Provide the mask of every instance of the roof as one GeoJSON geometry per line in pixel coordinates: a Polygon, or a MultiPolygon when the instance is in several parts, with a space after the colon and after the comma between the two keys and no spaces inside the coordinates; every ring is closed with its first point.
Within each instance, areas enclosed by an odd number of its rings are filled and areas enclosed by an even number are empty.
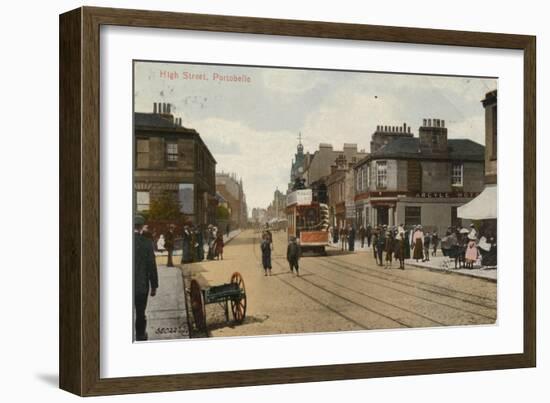
{"type": "Polygon", "coordinates": [[[158,114],[149,113],[145,113],[136,112],[134,115],[134,126],[155,127],[172,128],[177,127],[173,121],[162,115],[158,114]]]}
{"type": "Polygon", "coordinates": [[[485,147],[480,144],[468,139],[448,139],[448,153],[444,155],[434,154],[427,152],[421,152],[419,146],[420,138],[408,138],[404,137],[395,139],[371,154],[369,159],[392,158],[415,159],[439,159],[484,161],[485,155],[485,147]]]}

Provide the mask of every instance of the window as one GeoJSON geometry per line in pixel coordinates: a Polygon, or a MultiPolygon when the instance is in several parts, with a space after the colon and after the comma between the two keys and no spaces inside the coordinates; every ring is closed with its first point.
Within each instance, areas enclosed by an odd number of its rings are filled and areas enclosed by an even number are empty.
{"type": "Polygon", "coordinates": [[[370,166],[368,165],[366,165],[364,169],[365,169],[364,182],[364,189],[367,190],[369,189],[370,185],[370,166]]]}
{"type": "Polygon", "coordinates": [[[178,157],[178,146],[177,142],[171,142],[166,142],[166,166],[172,168],[173,168],[177,167],[178,157]]]}
{"type": "Polygon", "coordinates": [[[194,184],[179,184],[177,197],[180,205],[180,211],[185,214],[194,214],[195,211],[194,206],[194,201],[195,197],[194,190],[194,184]]]}
{"type": "Polygon", "coordinates": [[[149,210],[150,206],[150,196],[149,191],[137,191],[136,200],[137,208],[136,206],[137,211],[145,211],[149,210]]]}
{"type": "Polygon", "coordinates": [[[387,162],[385,161],[377,161],[376,164],[376,187],[380,189],[385,189],[387,186],[387,162]]]}
{"type": "Polygon", "coordinates": [[[361,190],[361,184],[362,168],[360,168],[355,171],[356,173],[356,180],[355,187],[357,192],[360,192],[361,190]]]}
{"type": "Polygon", "coordinates": [[[459,187],[463,186],[463,164],[461,163],[454,163],[453,162],[452,167],[451,185],[459,187]]]}
{"type": "Polygon", "coordinates": [[[409,206],[405,206],[405,225],[410,226],[416,225],[420,225],[421,223],[421,207],[409,206]]]}
{"type": "Polygon", "coordinates": [[[149,139],[137,139],[136,150],[136,169],[145,169],[149,168],[149,139]]]}

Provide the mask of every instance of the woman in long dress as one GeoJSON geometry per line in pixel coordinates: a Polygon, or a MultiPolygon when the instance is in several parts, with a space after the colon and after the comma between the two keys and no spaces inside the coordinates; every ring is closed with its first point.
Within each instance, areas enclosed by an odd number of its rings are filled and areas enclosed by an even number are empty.
{"type": "Polygon", "coordinates": [[[466,248],[465,255],[466,267],[473,270],[473,266],[476,261],[477,261],[479,254],[475,238],[470,234],[468,237],[468,243],[466,248]]]}
{"type": "Polygon", "coordinates": [[[424,235],[421,226],[417,226],[414,232],[412,242],[414,246],[413,254],[413,258],[418,262],[418,260],[423,260],[423,249],[424,235]]]}

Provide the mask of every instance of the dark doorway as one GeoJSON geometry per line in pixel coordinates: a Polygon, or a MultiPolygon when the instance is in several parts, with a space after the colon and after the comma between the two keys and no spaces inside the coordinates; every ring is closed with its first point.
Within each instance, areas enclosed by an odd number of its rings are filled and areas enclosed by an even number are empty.
{"type": "Polygon", "coordinates": [[[378,207],[376,208],[377,214],[377,225],[388,225],[389,221],[389,208],[387,207],[378,207]]]}

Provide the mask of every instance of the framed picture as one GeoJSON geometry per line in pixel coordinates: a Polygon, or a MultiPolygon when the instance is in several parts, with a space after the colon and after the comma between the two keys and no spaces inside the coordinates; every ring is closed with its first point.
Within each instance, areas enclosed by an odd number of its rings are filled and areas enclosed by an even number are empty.
{"type": "Polygon", "coordinates": [[[518,368],[536,366],[535,73],[535,36],[83,7],[60,16],[60,388],[84,396],[518,368]]]}

